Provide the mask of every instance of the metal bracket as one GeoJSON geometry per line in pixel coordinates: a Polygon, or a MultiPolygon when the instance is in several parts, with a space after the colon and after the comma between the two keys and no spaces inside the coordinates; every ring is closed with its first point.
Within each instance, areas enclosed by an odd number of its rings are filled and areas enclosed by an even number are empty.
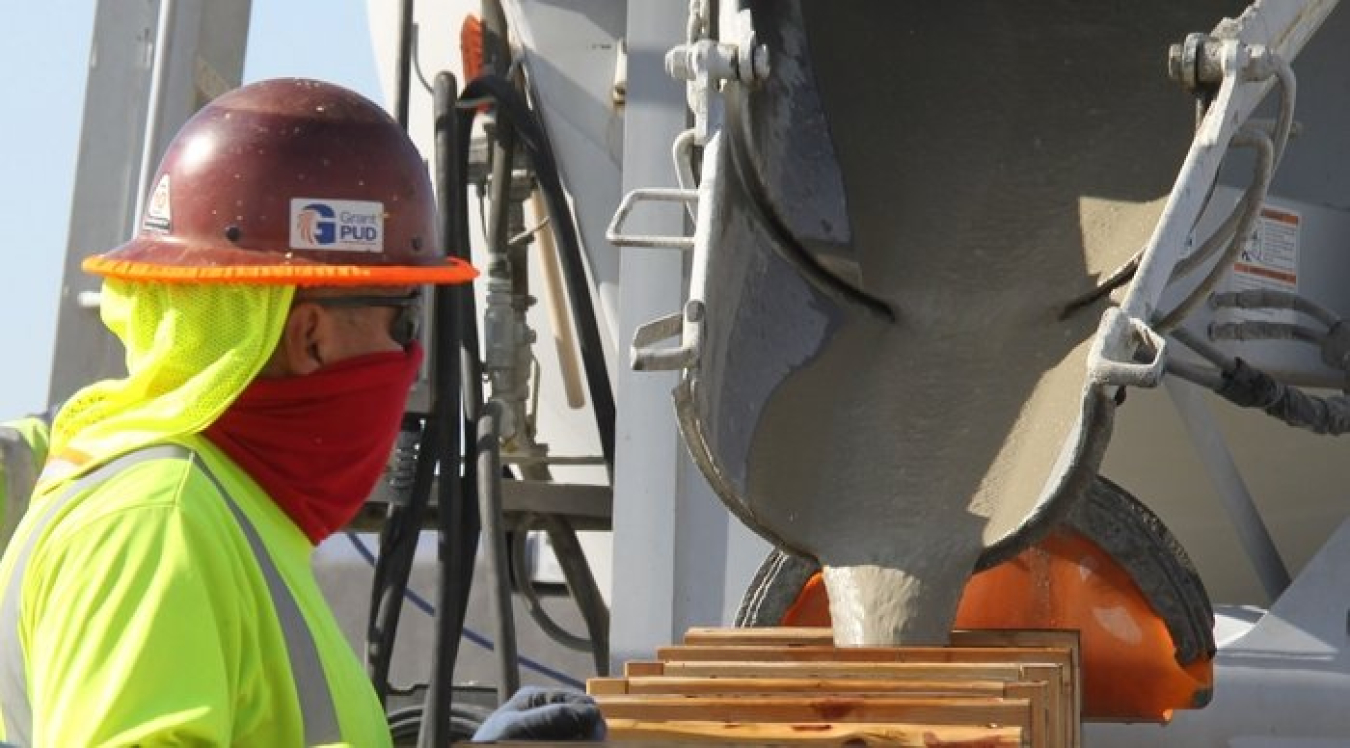
{"type": "Polygon", "coordinates": [[[1089,352],[1087,365],[1090,382],[1097,385],[1143,387],[1157,387],[1164,376],[1167,340],[1140,320],[1127,316],[1118,308],[1110,308],[1104,314],[1089,352]],[[1152,356],[1147,360],[1139,360],[1140,353],[1152,356]]]}
{"type": "Polygon", "coordinates": [[[620,247],[671,248],[690,251],[694,246],[694,238],[686,236],[674,236],[627,234],[622,233],[623,226],[634,207],[641,202],[678,202],[694,205],[698,203],[698,191],[694,189],[652,188],[641,188],[630,191],[622,200],[606,231],[606,238],[611,244],[620,247]]]}
{"type": "Polygon", "coordinates": [[[683,370],[694,366],[699,362],[705,312],[703,301],[691,298],[686,304],[682,313],[675,313],[639,326],[635,332],[631,350],[631,366],[636,371],[660,371],[683,370]],[[655,344],[679,336],[682,344],[678,347],[660,348],[655,344]]]}
{"type": "Polygon", "coordinates": [[[695,142],[701,146],[711,137],[713,96],[719,92],[722,81],[733,81],[749,84],[767,79],[769,71],[769,52],[767,46],[758,43],[748,9],[738,12],[737,42],[731,43],[718,41],[705,36],[708,26],[706,18],[698,18],[697,14],[706,12],[706,7],[696,1],[691,8],[690,31],[687,42],[668,50],[665,60],[667,73],[675,79],[687,81],[687,100],[695,118],[695,142]]]}

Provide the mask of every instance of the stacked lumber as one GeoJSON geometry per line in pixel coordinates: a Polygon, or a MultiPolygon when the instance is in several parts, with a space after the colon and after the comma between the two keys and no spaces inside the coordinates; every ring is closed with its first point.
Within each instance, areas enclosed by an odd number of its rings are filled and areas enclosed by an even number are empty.
{"type": "Polygon", "coordinates": [[[688,631],[682,644],[659,648],[653,661],[628,661],[622,677],[592,678],[587,685],[608,721],[610,742],[639,741],[816,745],[940,746],[1077,748],[1080,744],[1080,689],[1078,636],[1072,631],[957,631],[948,647],[835,648],[828,628],[696,628],[688,631]]]}

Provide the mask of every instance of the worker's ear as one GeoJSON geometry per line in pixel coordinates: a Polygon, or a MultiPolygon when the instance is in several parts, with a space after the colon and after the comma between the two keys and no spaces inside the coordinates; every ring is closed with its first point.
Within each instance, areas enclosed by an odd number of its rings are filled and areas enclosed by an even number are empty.
{"type": "Polygon", "coordinates": [[[325,347],[325,317],[323,309],[318,304],[300,302],[290,310],[275,352],[267,368],[267,373],[279,376],[296,376],[309,374],[324,365],[322,352],[325,347]]]}

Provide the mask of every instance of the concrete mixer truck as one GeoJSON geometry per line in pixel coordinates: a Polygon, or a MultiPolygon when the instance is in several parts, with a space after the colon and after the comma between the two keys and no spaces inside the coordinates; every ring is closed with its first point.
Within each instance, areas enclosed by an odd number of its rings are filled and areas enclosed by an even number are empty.
{"type": "MultiPolygon", "coordinates": [[[[1343,96],[1324,87],[1340,61],[1341,22],[1331,4],[1304,3],[948,5],[749,3],[723,13],[666,58],[670,73],[687,81],[701,168],[698,188],[673,195],[696,204],[688,300],[680,312],[636,331],[634,366],[680,371],[673,398],[681,433],[696,462],[730,512],[774,544],[737,614],[741,625],[831,623],[837,646],[946,642],[952,627],[1069,627],[1084,634],[1085,718],[1106,722],[1169,721],[1166,727],[1093,726],[1088,744],[1224,744],[1228,740],[1347,736],[1331,704],[1345,688],[1343,585],[1328,585],[1344,554],[1342,532],[1305,534],[1294,515],[1326,517],[1324,531],[1341,524],[1337,447],[1291,431],[1342,434],[1343,399],[1300,390],[1344,388],[1340,241],[1345,196],[1333,158],[1343,96]],[[1240,592],[1229,574],[1244,556],[1259,589],[1240,592]],[[1232,404],[1263,409],[1273,422],[1233,411],[1232,404]],[[1245,555],[1220,549],[1230,531],[1245,555]]],[[[619,209],[618,224],[638,200],[672,196],[637,192],[619,209]]],[[[616,244],[642,242],[615,230],[616,244]]]]}
{"type": "MultiPolygon", "coordinates": [[[[369,35],[391,109],[419,142],[439,182],[448,246],[485,270],[459,331],[429,329],[430,342],[463,350],[468,385],[451,399],[428,374],[409,403],[409,430],[360,526],[316,555],[330,597],[346,612],[383,695],[417,695],[428,650],[462,674],[496,670],[498,697],[535,678],[572,682],[648,652],[696,625],[831,625],[836,646],[944,644],[954,628],[1070,628],[1082,634],[1087,745],[1325,745],[1348,740],[1350,537],[1342,400],[1350,358],[1343,317],[1350,312],[1350,146],[1350,19],[1334,0],[946,2],[520,0],[446,3],[368,3],[369,35]],[[462,417],[465,450],[417,478],[419,429],[432,419],[462,417]],[[436,618],[398,612],[439,583],[436,618]],[[437,527],[459,555],[438,560],[418,530],[437,527]],[[549,592],[569,592],[579,605],[560,612],[549,592]]],[[[98,290],[75,269],[90,247],[112,246],[133,219],[138,168],[198,105],[240,81],[251,3],[100,4],[51,400],[118,368],[116,353],[91,316],[98,290]],[[111,103],[148,102],[136,118],[111,103]]],[[[447,720],[451,691],[429,689],[427,719],[447,720]]]]}

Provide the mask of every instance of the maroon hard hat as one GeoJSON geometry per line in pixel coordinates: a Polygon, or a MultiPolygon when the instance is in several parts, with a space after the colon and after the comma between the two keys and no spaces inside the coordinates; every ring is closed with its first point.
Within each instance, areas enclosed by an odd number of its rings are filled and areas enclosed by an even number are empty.
{"type": "Polygon", "coordinates": [[[315,80],[277,79],[249,84],[213,100],[184,125],[165,152],[135,238],[113,251],[86,259],[83,268],[98,275],[134,280],[301,285],[411,285],[467,282],[478,274],[469,264],[439,254],[435,200],[423,160],[404,130],[381,108],[353,91],[315,80]]]}

